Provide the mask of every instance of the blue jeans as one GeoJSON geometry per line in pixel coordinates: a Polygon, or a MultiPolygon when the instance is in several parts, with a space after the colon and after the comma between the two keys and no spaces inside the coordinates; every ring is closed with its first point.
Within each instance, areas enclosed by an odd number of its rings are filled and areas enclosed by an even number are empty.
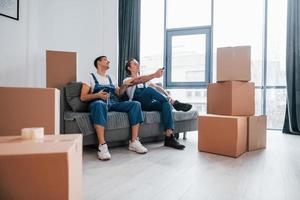
{"type": "Polygon", "coordinates": [[[142,110],[149,111],[157,111],[161,112],[161,115],[165,130],[170,129],[174,130],[174,124],[172,112],[172,105],[171,105],[166,97],[151,87],[146,87],[148,88],[139,89],[141,88],[136,88],[136,90],[142,90],[144,91],[139,91],[137,92],[141,95],[134,96],[134,100],[139,101],[141,104],[142,110]]]}
{"type": "Polygon", "coordinates": [[[106,127],[107,121],[107,115],[108,111],[126,112],[128,113],[129,121],[130,125],[133,126],[143,122],[143,115],[140,103],[135,101],[127,101],[121,102],[111,101],[107,107],[107,103],[101,100],[97,100],[90,103],[89,108],[91,112],[91,120],[93,124],[100,125],[104,127],[106,127]]]}

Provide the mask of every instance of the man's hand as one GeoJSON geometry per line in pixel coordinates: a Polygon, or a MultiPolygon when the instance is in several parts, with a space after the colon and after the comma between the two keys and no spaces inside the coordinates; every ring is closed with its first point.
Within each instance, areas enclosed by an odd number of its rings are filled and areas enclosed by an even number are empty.
{"type": "Polygon", "coordinates": [[[129,78],[122,83],[127,86],[132,86],[133,84],[134,79],[133,78],[129,78]]]}
{"type": "Polygon", "coordinates": [[[169,94],[167,97],[170,103],[173,104],[175,101],[169,94]]]}
{"type": "Polygon", "coordinates": [[[98,98],[102,99],[103,100],[107,100],[109,97],[109,93],[105,92],[103,90],[99,91],[98,93],[96,93],[98,98]]]}
{"type": "Polygon", "coordinates": [[[154,74],[155,78],[159,78],[163,75],[164,69],[162,68],[158,69],[154,74]]]}

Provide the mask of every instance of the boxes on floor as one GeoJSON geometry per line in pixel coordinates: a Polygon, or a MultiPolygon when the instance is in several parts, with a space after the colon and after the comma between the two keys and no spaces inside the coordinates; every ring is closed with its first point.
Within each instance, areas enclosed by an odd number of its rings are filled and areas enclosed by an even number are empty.
{"type": "Polygon", "coordinates": [[[46,135],[44,139],[36,140],[25,140],[20,137],[22,136],[0,136],[0,199],[8,199],[12,200],[23,199],[41,199],[45,200],[50,199],[64,199],[77,200],[82,199],[82,134],[67,134],[65,135],[46,135]]]}
{"type": "Polygon", "coordinates": [[[250,82],[230,81],[225,81],[227,82],[209,84],[207,90],[207,114],[226,115],[245,116],[249,116],[254,115],[255,109],[255,98],[254,96],[255,92],[255,88],[254,83],[250,82]]]}
{"type": "Polygon", "coordinates": [[[262,115],[260,116],[252,116],[248,117],[248,151],[251,151],[261,149],[266,147],[266,137],[267,121],[267,117],[266,115],[262,115]]]}
{"type": "Polygon", "coordinates": [[[217,51],[217,82],[222,81],[228,81],[232,80],[243,81],[250,81],[251,79],[251,47],[249,46],[238,46],[236,47],[228,47],[218,48],[217,51]]]}
{"type": "Polygon", "coordinates": [[[7,136],[20,135],[21,128],[30,127],[44,127],[45,134],[59,134],[60,126],[60,90],[53,88],[34,88],[12,87],[0,87],[1,98],[0,99],[0,125],[1,131],[0,136],[7,136]]]}
{"type": "Polygon", "coordinates": [[[223,155],[233,157],[237,157],[246,152],[247,148],[247,117],[233,116],[209,115],[203,116],[198,116],[198,150],[201,151],[223,155]]]}

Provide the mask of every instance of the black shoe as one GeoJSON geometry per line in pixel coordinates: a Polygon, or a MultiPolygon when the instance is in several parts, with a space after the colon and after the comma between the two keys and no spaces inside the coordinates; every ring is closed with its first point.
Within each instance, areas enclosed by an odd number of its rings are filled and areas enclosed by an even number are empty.
{"type": "Polygon", "coordinates": [[[168,137],[166,136],[165,135],[165,140],[164,145],[170,147],[177,149],[183,150],[185,147],[184,145],[180,144],[174,136],[175,135],[172,135],[168,137]]]}
{"type": "Polygon", "coordinates": [[[176,100],[175,101],[173,105],[174,108],[178,111],[182,111],[186,112],[190,110],[192,107],[192,105],[187,103],[182,103],[176,100]]]}

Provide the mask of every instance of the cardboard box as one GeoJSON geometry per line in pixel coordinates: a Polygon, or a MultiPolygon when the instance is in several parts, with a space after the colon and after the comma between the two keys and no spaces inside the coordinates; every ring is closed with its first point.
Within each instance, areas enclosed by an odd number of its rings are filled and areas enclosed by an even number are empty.
{"type": "Polygon", "coordinates": [[[1,129],[0,136],[21,135],[21,128],[32,127],[44,127],[45,134],[59,134],[60,105],[60,94],[59,90],[52,88],[28,88],[6,87],[0,87],[0,92],[1,96],[0,101],[0,131],[1,129]]]}
{"type": "Polygon", "coordinates": [[[248,117],[248,151],[251,151],[261,149],[266,147],[266,137],[267,121],[267,117],[264,115],[260,115],[262,116],[254,116],[248,117]]]}
{"type": "Polygon", "coordinates": [[[210,114],[226,115],[245,116],[250,116],[254,115],[255,111],[255,98],[254,96],[255,92],[255,88],[254,83],[250,82],[230,81],[225,81],[227,82],[209,84],[207,91],[207,113],[210,114]]]}
{"type": "Polygon", "coordinates": [[[21,199],[41,199],[45,200],[50,199],[73,200],[82,199],[82,134],[72,134],[68,135],[51,135],[47,136],[42,140],[22,140],[20,136],[0,136],[0,199],[18,200],[21,199]]]}
{"type": "Polygon", "coordinates": [[[217,51],[217,81],[228,81],[232,80],[243,81],[250,81],[251,79],[251,46],[238,46],[236,47],[230,47],[218,48],[217,51]]]}
{"type": "Polygon", "coordinates": [[[76,52],[51,51],[47,50],[46,53],[46,87],[51,88],[55,88],[62,89],[64,85],[72,81],[76,81],[76,72],[77,60],[77,56],[76,52]]]}
{"type": "Polygon", "coordinates": [[[237,157],[246,152],[247,148],[247,117],[228,116],[212,115],[208,115],[204,116],[198,116],[198,150],[201,151],[223,155],[233,157],[237,157]]]}

